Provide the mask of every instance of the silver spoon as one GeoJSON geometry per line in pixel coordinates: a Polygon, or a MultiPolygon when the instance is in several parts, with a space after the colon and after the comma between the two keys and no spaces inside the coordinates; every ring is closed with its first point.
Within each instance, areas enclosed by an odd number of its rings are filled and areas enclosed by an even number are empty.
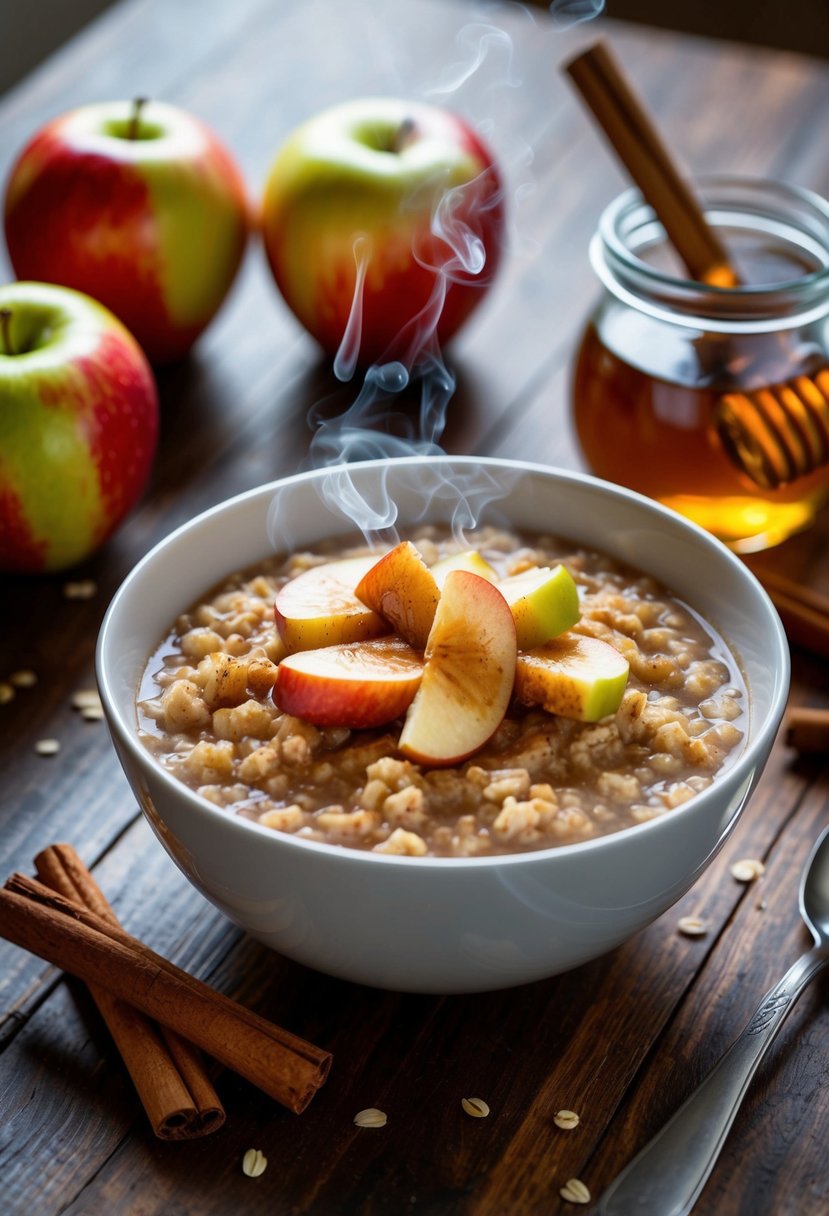
{"type": "Polygon", "coordinates": [[[753,1076],[789,1010],[805,987],[829,962],[829,826],[816,841],[802,875],[799,896],[799,910],[814,939],[816,945],[796,961],[783,978],[766,993],[746,1027],[691,1096],[603,1194],[598,1211],[601,1216],[688,1216],[715,1164],[753,1076]]]}

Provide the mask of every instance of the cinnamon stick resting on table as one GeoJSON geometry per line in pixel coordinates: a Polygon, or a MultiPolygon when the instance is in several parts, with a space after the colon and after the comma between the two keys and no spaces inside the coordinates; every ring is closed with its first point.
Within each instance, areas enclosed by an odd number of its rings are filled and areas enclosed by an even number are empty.
{"type": "Polygon", "coordinates": [[[829,658],[829,597],[773,571],[758,569],[753,572],[766,589],[780,616],[790,642],[825,658],[829,658]]]}
{"type": "Polygon", "coordinates": [[[785,741],[788,746],[802,753],[821,753],[829,755],[829,709],[798,707],[792,707],[786,717],[785,741]]]}
{"type": "Polygon", "coordinates": [[[40,882],[15,873],[0,892],[0,934],[89,984],[97,985],[193,1043],[297,1114],[304,1110],[326,1078],[332,1061],[329,1053],[267,1021],[195,979],[110,922],[81,905],[68,900],[40,882]]]}
{"type": "MultiPolygon", "coordinates": [[[[225,1121],[224,1109],[208,1077],[199,1053],[191,1044],[174,1033],[156,1025],[137,1010],[94,983],[90,992],[122,1057],[155,1133],[160,1139],[175,1140],[194,1138],[219,1129],[225,1121]]],[[[42,882],[60,895],[86,907],[113,925],[119,926],[115,914],[93,877],[71,845],[56,844],[41,852],[35,859],[35,867],[42,882]]]]}

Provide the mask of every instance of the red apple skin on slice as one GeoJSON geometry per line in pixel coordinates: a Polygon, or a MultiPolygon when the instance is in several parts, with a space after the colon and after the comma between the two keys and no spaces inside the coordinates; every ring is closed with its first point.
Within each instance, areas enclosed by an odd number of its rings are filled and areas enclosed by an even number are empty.
{"type": "Polygon", "coordinates": [[[434,577],[414,545],[408,541],[404,541],[384,555],[365,575],[356,587],[355,592],[358,599],[386,620],[401,637],[412,646],[420,650],[424,650],[435,615],[440,593],[434,577]]]}
{"type": "Polygon", "coordinates": [[[393,636],[301,652],[287,656],[279,665],[272,698],[280,710],[318,726],[366,729],[381,726],[403,715],[416,695],[423,672],[421,656],[400,639],[393,636]]]}
{"type": "Polygon", "coordinates": [[[447,575],[427,644],[422,683],[406,717],[399,744],[402,754],[429,767],[455,765],[477,751],[494,734],[504,717],[511,698],[517,655],[516,628],[510,607],[495,586],[480,576],[460,569],[447,575]]]}
{"type": "Polygon", "coordinates": [[[355,596],[354,589],[368,569],[376,564],[376,556],[343,559],[313,567],[287,582],[276,595],[274,613],[277,629],[289,653],[364,640],[388,633],[388,624],[355,596]]]}
{"type": "Polygon", "coordinates": [[[519,701],[530,706],[539,706],[550,713],[582,721],[596,721],[618,711],[627,682],[629,669],[628,662],[614,647],[600,639],[569,633],[553,639],[532,651],[519,655],[516,668],[515,691],[519,701]]]}
{"type": "Polygon", "coordinates": [[[452,554],[440,559],[432,565],[430,569],[440,590],[449,573],[458,569],[476,573],[490,582],[498,582],[498,577],[494,569],[477,550],[469,549],[452,554]]]}

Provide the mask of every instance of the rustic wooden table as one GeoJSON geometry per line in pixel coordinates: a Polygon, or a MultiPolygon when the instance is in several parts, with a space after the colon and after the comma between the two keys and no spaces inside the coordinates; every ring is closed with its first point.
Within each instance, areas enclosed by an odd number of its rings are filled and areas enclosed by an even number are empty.
{"type": "MultiPolygon", "coordinates": [[[[334,1051],[331,1080],[302,1117],[287,1113],[233,1074],[216,1073],[229,1118],[222,1132],[200,1141],[169,1145],[154,1139],[104,1027],[83,987],[12,946],[0,942],[0,1211],[11,1216],[386,1212],[529,1214],[568,1211],[558,1188],[576,1175],[597,1195],[722,1053],[763,992],[807,944],[795,905],[799,873],[810,844],[829,816],[829,763],[799,760],[778,741],[760,787],[721,856],[681,903],[625,947],[574,972],[522,989],[469,998],[406,997],[336,982],[274,955],[242,935],[185,882],[141,819],[102,724],[86,722],[69,707],[72,693],[92,685],[95,636],[110,595],[140,555],[181,521],[236,492],[295,470],[307,452],[307,409],[333,389],[329,372],[278,298],[255,244],[229,302],[190,360],[159,373],[164,425],[152,484],[144,502],[103,553],[71,575],[98,583],[90,601],[65,599],[64,577],[6,578],[2,596],[2,673],[31,667],[39,682],[1,707],[0,872],[30,868],[33,855],[53,840],[70,839],[89,863],[128,928],[187,969],[266,1016],[334,1051]],[[728,865],[740,856],[763,859],[766,875],[750,887],[732,880],[728,865]],[[262,1149],[270,1166],[257,1181],[243,1176],[240,1159],[250,1146],[262,1149]],[[712,930],[700,940],[680,936],[676,921],[691,912],[704,914],[712,930]],[[359,1130],[352,1116],[369,1105],[389,1112],[384,1130],[359,1130]],[[463,1096],[483,1096],[492,1115],[472,1120],[460,1109],[463,1096]],[[559,1131],[552,1116],[562,1106],[581,1113],[576,1131],[559,1131]],[[61,740],[60,753],[44,759],[33,748],[45,736],[61,740]]],[[[252,190],[259,190],[275,147],[298,121],[327,105],[360,93],[426,95],[485,33],[476,10],[453,0],[286,4],[267,0],[123,1],[0,101],[0,178],[27,137],[48,117],[87,101],[141,93],[173,101],[203,116],[235,150],[252,190]]],[[[449,103],[482,120],[511,178],[515,241],[498,286],[450,351],[459,380],[443,439],[447,452],[497,454],[579,466],[565,404],[574,338],[596,292],[585,251],[600,210],[626,184],[557,68],[597,27],[557,30],[545,14],[494,8],[488,60],[449,103]]],[[[608,23],[602,27],[693,171],[766,174],[829,193],[824,133],[829,112],[829,66],[802,58],[608,23]]],[[[817,984],[804,995],[759,1073],[697,1210],[704,1216],[816,1216],[829,1210],[829,986],[817,984]]],[[[829,590],[828,518],[763,559],[770,566],[829,590]]],[[[827,704],[827,664],[794,649],[793,702],[827,704]]]]}

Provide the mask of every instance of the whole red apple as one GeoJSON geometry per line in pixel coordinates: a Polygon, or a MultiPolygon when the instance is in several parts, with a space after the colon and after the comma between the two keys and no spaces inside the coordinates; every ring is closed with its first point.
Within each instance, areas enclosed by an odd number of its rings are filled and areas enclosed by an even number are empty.
{"type": "Polygon", "coordinates": [[[243,181],[229,153],[204,125],[180,109],[159,102],[89,104],[43,126],[21,153],[8,180],[5,202],[5,231],[10,257],[17,277],[62,284],[87,293],[113,311],[133,333],[152,362],[165,362],[185,355],[221,305],[239,267],[249,230],[249,213],[243,181]]]}
{"type": "Polygon", "coordinates": [[[158,429],[158,399],[152,371],[137,342],[110,312],[88,297],[66,288],[30,282],[20,282],[0,287],[0,569],[22,571],[60,570],[77,562],[99,548],[137,501],[150,471],[158,429]]]}
{"type": "Polygon", "coordinates": [[[325,111],[296,129],[281,149],[271,169],[263,198],[263,234],[268,258],[279,289],[298,319],[331,356],[337,353],[349,365],[400,359],[409,367],[432,335],[447,341],[484,297],[499,262],[505,226],[501,178],[492,156],[469,124],[445,109],[393,99],[369,99],[347,103],[325,111]]]}

